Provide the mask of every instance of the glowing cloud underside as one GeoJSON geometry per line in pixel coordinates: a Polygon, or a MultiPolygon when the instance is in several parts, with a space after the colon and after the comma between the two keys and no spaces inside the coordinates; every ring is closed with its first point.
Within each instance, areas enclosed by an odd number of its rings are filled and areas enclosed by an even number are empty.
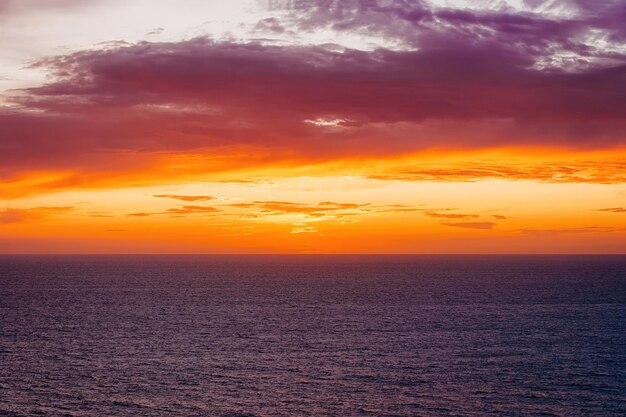
{"type": "Polygon", "coordinates": [[[155,1],[130,27],[117,21],[143,2],[136,0],[118,4],[96,1],[32,2],[0,2],[0,22],[12,37],[0,59],[0,238],[0,252],[339,253],[504,253],[622,253],[626,247],[626,53],[626,9],[624,1],[595,2],[563,0],[543,4],[502,2],[482,10],[474,2],[378,1],[284,2],[234,2],[173,8],[171,2],[155,1]],[[18,27],[41,28],[24,37],[18,27]],[[91,25],[97,18],[110,25],[91,25]],[[215,15],[215,22],[197,17],[215,15]]]}

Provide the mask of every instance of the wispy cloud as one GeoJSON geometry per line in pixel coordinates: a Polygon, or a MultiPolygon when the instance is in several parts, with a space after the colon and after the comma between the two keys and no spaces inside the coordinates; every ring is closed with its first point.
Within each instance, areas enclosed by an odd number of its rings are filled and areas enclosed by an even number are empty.
{"type": "Polygon", "coordinates": [[[371,175],[370,178],[382,180],[431,182],[467,182],[493,179],[498,180],[531,180],[549,183],[626,183],[626,163],[619,161],[589,162],[581,163],[571,162],[567,165],[558,165],[554,161],[533,164],[513,162],[506,164],[502,161],[498,163],[476,163],[452,161],[438,166],[431,164],[419,169],[407,169],[399,168],[393,169],[386,173],[371,175]]]}
{"type": "Polygon", "coordinates": [[[23,223],[46,218],[53,215],[65,213],[74,209],[72,206],[56,207],[51,207],[41,206],[43,207],[23,208],[11,208],[0,210],[0,224],[23,223]]]}
{"type": "Polygon", "coordinates": [[[454,227],[465,228],[475,229],[488,230],[493,229],[496,225],[496,223],[490,222],[461,222],[449,223],[443,222],[442,225],[454,227]]]}
{"type": "Polygon", "coordinates": [[[572,234],[602,233],[626,232],[626,228],[593,226],[589,226],[587,227],[566,228],[544,229],[523,229],[521,232],[525,234],[536,236],[554,236],[572,234]]]}
{"type": "Polygon", "coordinates": [[[452,213],[441,212],[426,210],[423,212],[426,216],[435,218],[456,219],[462,219],[477,218],[481,216],[474,214],[452,213]]]}
{"type": "Polygon", "coordinates": [[[184,201],[208,201],[213,200],[216,198],[212,196],[200,195],[185,195],[163,194],[156,194],[158,195],[154,195],[154,197],[161,198],[167,198],[179,200],[184,201]]]}
{"type": "Polygon", "coordinates": [[[597,209],[596,211],[610,212],[615,213],[626,213],[626,207],[612,207],[614,208],[609,208],[597,209]]]}
{"type": "Polygon", "coordinates": [[[311,226],[305,226],[303,227],[296,227],[289,232],[292,234],[312,233],[317,233],[318,231],[315,227],[311,226]]]}
{"type": "Polygon", "coordinates": [[[192,205],[188,206],[184,206],[181,208],[172,208],[167,210],[167,213],[182,215],[202,213],[203,214],[220,212],[221,210],[217,208],[210,206],[199,206],[192,205]]]}

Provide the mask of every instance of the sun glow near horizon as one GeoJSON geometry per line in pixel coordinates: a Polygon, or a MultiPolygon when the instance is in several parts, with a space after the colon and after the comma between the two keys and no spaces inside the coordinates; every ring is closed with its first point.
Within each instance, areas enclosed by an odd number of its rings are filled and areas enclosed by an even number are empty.
{"type": "Polygon", "coordinates": [[[0,1],[0,16],[6,40],[0,80],[0,200],[0,253],[625,253],[626,244],[626,92],[623,87],[626,60],[615,20],[620,7],[564,0],[540,7],[512,1],[487,10],[471,2],[364,2],[348,0],[266,9],[261,2],[191,2],[181,9],[166,1],[150,2],[151,13],[136,13],[149,7],[144,0],[123,2],[30,0],[19,4],[0,1]],[[89,23],[99,18],[112,24],[92,28],[89,23]],[[30,26],[32,36],[21,33],[30,26]]]}

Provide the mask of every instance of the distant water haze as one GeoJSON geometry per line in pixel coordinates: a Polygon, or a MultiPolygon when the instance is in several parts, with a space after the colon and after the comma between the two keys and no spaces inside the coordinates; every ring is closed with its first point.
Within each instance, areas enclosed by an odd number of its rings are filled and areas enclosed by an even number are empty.
{"type": "Polygon", "coordinates": [[[504,416],[623,417],[626,411],[626,256],[0,256],[0,416],[504,416]]]}

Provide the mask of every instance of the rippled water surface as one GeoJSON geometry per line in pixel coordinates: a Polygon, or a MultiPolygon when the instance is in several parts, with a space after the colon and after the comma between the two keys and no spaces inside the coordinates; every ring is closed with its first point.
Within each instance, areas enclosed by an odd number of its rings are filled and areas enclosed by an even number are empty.
{"type": "Polygon", "coordinates": [[[0,416],[524,416],[626,416],[626,257],[493,257],[449,256],[357,257],[153,256],[0,257],[0,416]]]}

